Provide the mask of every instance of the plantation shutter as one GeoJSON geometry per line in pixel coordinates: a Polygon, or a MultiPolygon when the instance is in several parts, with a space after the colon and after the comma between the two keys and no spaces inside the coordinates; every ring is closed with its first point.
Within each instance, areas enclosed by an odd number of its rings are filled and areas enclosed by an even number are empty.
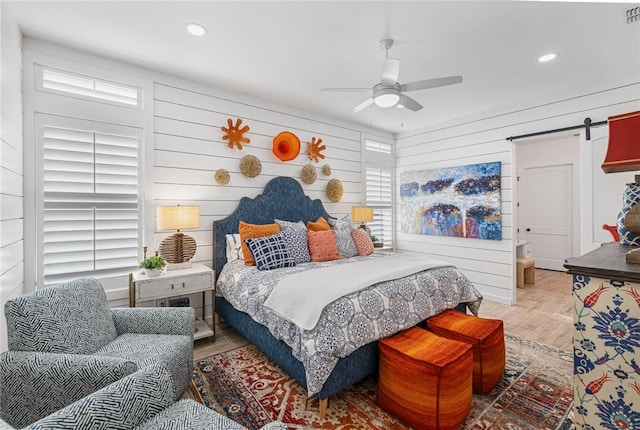
{"type": "Polygon", "coordinates": [[[38,115],[38,139],[42,149],[42,203],[40,224],[42,241],[40,257],[42,272],[38,277],[41,285],[48,285],[82,277],[106,277],[122,275],[130,272],[136,266],[138,254],[139,211],[138,200],[138,149],[142,133],[136,128],[47,115],[38,115]]]}
{"type": "Polygon", "coordinates": [[[367,224],[371,231],[372,236],[374,236],[386,246],[391,247],[392,243],[392,173],[391,169],[387,169],[372,167],[366,167],[366,206],[374,207],[374,220],[367,224]]]}
{"type": "Polygon", "coordinates": [[[393,247],[393,169],[394,161],[392,143],[364,138],[364,181],[365,205],[374,209],[374,221],[367,223],[372,235],[386,247],[393,247]]]}

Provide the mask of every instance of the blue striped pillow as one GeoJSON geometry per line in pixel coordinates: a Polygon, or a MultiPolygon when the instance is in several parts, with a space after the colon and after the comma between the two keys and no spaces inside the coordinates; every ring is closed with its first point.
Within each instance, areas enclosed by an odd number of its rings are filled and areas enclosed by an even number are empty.
{"type": "Polygon", "coordinates": [[[296,264],[293,258],[290,254],[285,243],[282,233],[269,236],[257,238],[249,238],[245,240],[246,243],[253,255],[259,270],[269,270],[286,267],[294,267],[296,264]]]}

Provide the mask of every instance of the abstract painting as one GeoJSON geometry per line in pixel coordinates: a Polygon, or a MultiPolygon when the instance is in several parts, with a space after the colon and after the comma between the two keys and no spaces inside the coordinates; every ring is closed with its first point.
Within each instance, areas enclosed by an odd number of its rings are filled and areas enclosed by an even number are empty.
{"type": "Polygon", "coordinates": [[[400,174],[401,216],[401,231],[407,233],[498,240],[502,240],[501,227],[501,162],[492,162],[447,168],[419,171],[404,172],[400,174]]]}

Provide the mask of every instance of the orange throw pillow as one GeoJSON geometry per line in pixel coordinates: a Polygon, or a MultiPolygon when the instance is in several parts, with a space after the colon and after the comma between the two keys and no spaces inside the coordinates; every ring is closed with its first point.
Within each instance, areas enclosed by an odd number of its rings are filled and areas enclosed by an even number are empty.
{"type": "Polygon", "coordinates": [[[309,250],[312,262],[319,262],[340,259],[341,257],[338,251],[335,237],[335,233],[331,230],[326,230],[318,231],[308,230],[308,240],[309,250]]]}
{"type": "Polygon", "coordinates": [[[329,224],[323,217],[320,217],[314,222],[311,221],[307,222],[307,226],[308,230],[317,231],[319,231],[330,230],[331,228],[329,224]]]}
{"type": "Polygon", "coordinates": [[[244,239],[253,238],[257,238],[269,236],[280,232],[280,227],[277,223],[271,224],[259,225],[251,224],[240,221],[239,226],[239,231],[244,259],[245,265],[250,266],[254,266],[256,265],[254,257],[244,239]]]}

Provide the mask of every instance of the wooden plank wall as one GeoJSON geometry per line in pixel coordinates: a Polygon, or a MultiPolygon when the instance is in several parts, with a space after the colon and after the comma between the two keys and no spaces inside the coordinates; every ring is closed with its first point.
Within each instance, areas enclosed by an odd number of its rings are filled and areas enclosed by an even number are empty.
{"type": "MultiPolygon", "coordinates": [[[[190,85],[179,86],[156,82],[154,86],[154,106],[153,199],[156,206],[171,205],[199,205],[201,213],[200,229],[185,232],[196,239],[198,247],[194,261],[212,264],[212,222],[231,213],[243,196],[254,197],[259,194],[270,179],[279,176],[289,176],[297,179],[311,198],[322,200],[328,212],[337,217],[350,213],[351,206],[362,203],[361,154],[361,131],[356,127],[328,121],[272,108],[229,99],[216,95],[215,90],[200,86],[194,91],[190,85]],[[291,131],[301,139],[301,153],[292,161],[282,162],[272,154],[272,139],[281,131],[291,131]],[[227,119],[232,119],[234,124],[239,117],[251,129],[245,135],[252,141],[241,149],[230,149],[222,138],[223,133],[220,128],[227,125],[227,119]],[[262,173],[254,178],[245,177],[239,170],[240,158],[246,155],[255,155],[262,163],[262,173]],[[326,158],[318,163],[310,161],[306,154],[306,145],[312,137],[321,138],[327,147],[323,153],[326,158]],[[339,203],[331,203],[326,196],[326,184],[333,178],[343,181],[344,197],[339,203]],[[310,163],[317,167],[318,180],[309,186],[299,179],[302,166],[310,163]],[[222,168],[228,170],[231,176],[231,182],[223,187],[214,181],[215,170],[222,168]],[[332,176],[325,176],[320,170],[325,163],[332,167],[332,176]]],[[[155,247],[170,233],[155,231],[155,247]]]]}
{"type": "Polygon", "coordinates": [[[0,8],[2,36],[1,57],[2,63],[0,113],[1,124],[0,129],[0,246],[0,352],[7,349],[6,329],[4,313],[4,303],[9,299],[22,295],[24,284],[24,261],[23,204],[24,200],[23,185],[23,161],[22,72],[22,37],[11,13],[10,5],[2,1],[0,8]]]}
{"type": "Polygon", "coordinates": [[[515,223],[514,219],[515,185],[512,176],[515,172],[513,143],[504,139],[511,136],[570,126],[583,123],[585,117],[591,117],[594,122],[605,119],[609,116],[639,109],[640,84],[636,81],[551,100],[464,119],[416,132],[402,133],[396,137],[396,220],[400,215],[399,179],[402,172],[496,161],[502,162],[502,215],[503,241],[497,241],[414,235],[400,232],[400,224],[398,220],[396,247],[401,250],[417,251],[438,258],[444,257],[462,269],[488,299],[506,303],[515,303],[515,223]]]}
{"type": "MultiPolygon", "coordinates": [[[[314,199],[320,199],[329,213],[337,217],[349,214],[352,206],[362,203],[361,146],[362,133],[391,139],[392,135],[325,118],[321,118],[288,108],[241,96],[232,97],[214,88],[172,79],[159,79],[154,83],[153,170],[153,206],[174,205],[199,205],[201,215],[200,228],[184,231],[197,241],[197,251],[192,261],[212,265],[212,222],[233,212],[242,196],[254,197],[260,194],[267,182],[276,176],[288,176],[298,179],[307,195],[314,199]],[[272,154],[272,139],[282,131],[291,131],[301,139],[301,152],[293,161],[282,162],[272,154]],[[221,126],[226,126],[229,118],[235,124],[238,117],[251,129],[244,135],[251,140],[240,149],[230,149],[222,138],[221,126]],[[254,178],[245,177],[239,170],[240,158],[246,155],[255,155],[262,163],[262,173],[254,178]],[[326,147],[323,153],[326,158],[318,163],[308,160],[305,147],[312,137],[321,138],[326,147]],[[344,197],[339,203],[331,203],[326,196],[326,184],[333,178],[343,181],[344,197]],[[317,167],[318,180],[309,186],[300,180],[301,168],[309,162],[317,167]],[[228,170],[231,177],[230,183],[223,186],[214,181],[215,170],[222,168],[228,170]],[[323,164],[330,164],[332,171],[331,176],[325,176],[321,171],[323,164]]],[[[149,248],[158,247],[161,241],[171,233],[154,230],[154,244],[147,244],[149,248]]],[[[199,307],[200,295],[192,295],[192,306],[199,307]]]]}

